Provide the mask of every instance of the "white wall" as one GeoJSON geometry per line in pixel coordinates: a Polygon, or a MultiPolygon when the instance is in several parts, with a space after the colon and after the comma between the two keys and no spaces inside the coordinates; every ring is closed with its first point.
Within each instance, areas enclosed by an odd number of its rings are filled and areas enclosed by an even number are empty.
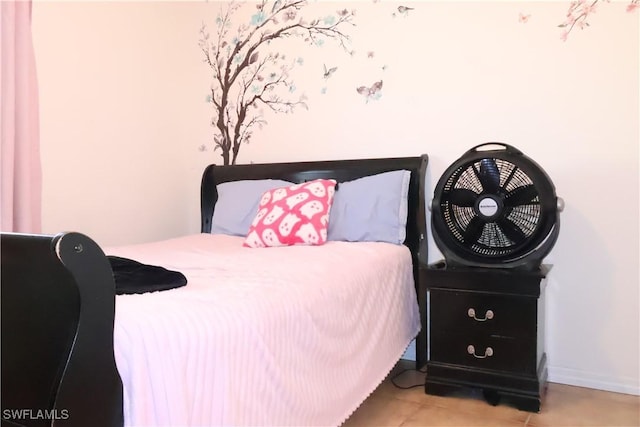
{"type": "MultiPolygon", "coordinates": [[[[445,168],[472,146],[487,141],[502,141],[516,146],[544,167],[566,203],[559,241],[546,261],[554,264],[547,291],[547,349],[551,381],[640,394],[639,213],[639,14],[625,13],[626,2],[600,4],[586,31],[575,30],[564,43],[558,27],[570,2],[410,2],[415,8],[406,16],[390,16],[399,3],[382,2],[314,2],[307,9],[324,16],[346,6],[357,10],[357,26],[351,32],[356,53],[353,58],[328,45],[311,49],[291,41],[277,47],[305,59],[296,76],[296,86],[308,94],[310,108],[290,115],[266,115],[270,123],[240,152],[239,163],[430,154],[430,192],[445,168]],[[383,78],[382,98],[367,103],[354,89],[383,78]],[[322,80],[323,64],[339,67],[330,80],[322,80]],[[519,13],[531,15],[527,23],[518,22],[519,13]],[[373,59],[363,54],[373,50],[373,59]]],[[[42,146],[44,174],[44,232],[73,229],[87,233],[103,245],[134,243],[199,231],[199,178],[204,165],[219,161],[219,155],[197,149],[211,140],[209,105],[204,102],[210,78],[197,46],[201,21],[213,22],[220,3],[55,3],[35,1],[34,34],[41,93],[42,146]]],[[[238,17],[246,21],[255,9],[251,4],[238,17]]],[[[430,259],[441,256],[432,242],[430,259]]]]}
{"type": "Polygon", "coordinates": [[[190,224],[199,182],[200,164],[196,175],[191,172],[190,155],[198,145],[194,141],[207,138],[209,114],[203,108],[207,74],[198,57],[197,39],[203,5],[194,4],[182,6],[170,3],[96,2],[36,2],[33,11],[33,29],[39,79],[41,110],[41,137],[44,181],[43,196],[43,231],[73,230],[85,232],[100,243],[109,245],[154,240],[200,230],[190,224]]]}

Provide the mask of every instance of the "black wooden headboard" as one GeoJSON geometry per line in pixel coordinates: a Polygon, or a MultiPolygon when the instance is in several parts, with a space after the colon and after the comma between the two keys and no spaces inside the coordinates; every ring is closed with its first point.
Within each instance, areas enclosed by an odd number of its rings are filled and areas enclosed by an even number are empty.
{"type": "Polygon", "coordinates": [[[411,171],[408,199],[408,209],[407,228],[405,244],[411,251],[415,269],[419,261],[427,263],[427,249],[424,195],[425,175],[429,157],[425,154],[418,157],[387,158],[281,163],[238,165],[223,166],[209,165],[203,173],[201,189],[201,232],[206,233],[211,232],[211,222],[218,196],[216,186],[218,184],[231,181],[265,179],[278,179],[298,183],[320,178],[329,179],[336,179],[339,183],[380,173],[403,169],[411,171]]]}

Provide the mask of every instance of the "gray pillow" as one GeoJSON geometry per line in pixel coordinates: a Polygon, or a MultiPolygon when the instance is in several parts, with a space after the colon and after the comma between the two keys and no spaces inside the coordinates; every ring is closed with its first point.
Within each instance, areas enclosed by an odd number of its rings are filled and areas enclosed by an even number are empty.
{"type": "Polygon", "coordinates": [[[257,213],[259,203],[263,193],[276,188],[289,186],[294,183],[283,180],[266,179],[262,180],[246,180],[226,182],[217,185],[218,199],[215,205],[212,220],[211,234],[224,234],[238,236],[246,236],[253,220],[257,213]]]}
{"type": "Polygon", "coordinates": [[[339,183],[330,212],[328,232],[328,240],[337,241],[372,241],[402,244],[406,237],[406,229],[408,206],[408,190],[410,178],[410,171],[404,170],[399,170],[365,177],[351,181],[339,183]]]}

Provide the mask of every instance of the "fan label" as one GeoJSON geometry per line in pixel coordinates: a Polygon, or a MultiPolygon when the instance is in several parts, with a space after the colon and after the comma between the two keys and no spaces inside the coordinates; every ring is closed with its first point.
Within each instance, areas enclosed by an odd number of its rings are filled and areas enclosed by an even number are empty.
{"type": "Polygon", "coordinates": [[[498,209],[498,204],[494,199],[490,198],[485,198],[479,201],[478,209],[481,214],[486,217],[492,217],[497,213],[498,209]]]}

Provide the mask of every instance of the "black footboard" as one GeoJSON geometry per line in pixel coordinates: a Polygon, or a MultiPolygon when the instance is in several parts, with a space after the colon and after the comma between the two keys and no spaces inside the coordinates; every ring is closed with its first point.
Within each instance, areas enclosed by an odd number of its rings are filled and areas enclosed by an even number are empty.
{"type": "Polygon", "coordinates": [[[2,368],[1,386],[2,426],[123,426],[122,385],[115,363],[113,348],[113,328],[115,308],[114,281],[109,263],[100,247],[91,239],[79,233],[68,233],[50,236],[1,233],[1,362],[2,368]]]}

